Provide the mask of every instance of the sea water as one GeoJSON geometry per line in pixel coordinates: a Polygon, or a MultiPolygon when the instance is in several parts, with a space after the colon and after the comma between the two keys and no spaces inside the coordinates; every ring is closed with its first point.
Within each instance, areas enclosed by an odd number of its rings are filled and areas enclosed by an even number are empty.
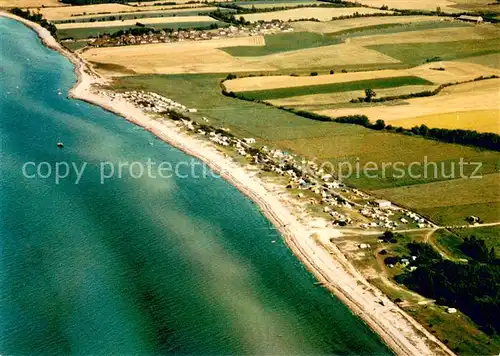
{"type": "Polygon", "coordinates": [[[43,46],[35,33],[18,22],[0,17],[0,124],[1,146],[0,191],[0,354],[139,354],[164,353],[187,354],[308,354],[386,354],[391,353],[377,336],[343,304],[322,287],[314,286],[315,280],[288,248],[279,234],[260,212],[256,205],[225,181],[210,174],[205,177],[138,178],[129,172],[100,184],[100,162],[169,162],[173,165],[193,161],[190,157],[120,117],[80,101],[67,99],[67,93],[76,80],[72,64],[60,54],[43,46]],[[71,170],[68,177],[57,182],[46,173],[60,162],[87,167],[76,185],[77,172],[71,170]],[[43,162],[38,176],[35,166],[43,162]],[[61,139],[65,148],[55,146],[61,139]]]}

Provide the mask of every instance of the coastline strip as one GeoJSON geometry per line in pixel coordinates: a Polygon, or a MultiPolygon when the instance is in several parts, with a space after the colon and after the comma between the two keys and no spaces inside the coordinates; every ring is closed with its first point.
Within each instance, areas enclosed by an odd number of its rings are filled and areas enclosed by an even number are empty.
{"type": "MultiPolygon", "coordinates": [[[[320,282],[374,330],[397,355],[454,355],[447,347],[389,299],[374,287],[369,284],[336,247],[329,253],[310,237],[315,227],[308,227],[303,224],[282,204],[277,196],[269,192],[262,181],[251,175],[241,166],[225,157],[210,144],[177,131],[174,124],[165,124],[154,120],[128,102],[110,103],[108,98],[92,92],[92,85],[104,82],[88,66],[86,62],[75,54],[63,49],[47,30],[36,24],[8,13],[0,12],[0,16],[7,17],[21,22],[36,32],[44,44],[66,56],[74,65],[78,80],[69,93],[69,97],[81,100],[114,113],[149,131],[169,144],[202,161],[257,204],[263,213],[279,231],[292,251],[320,282]]],[[[331,228],[331,235],[340,235],[341,231],[331,228]]]]}

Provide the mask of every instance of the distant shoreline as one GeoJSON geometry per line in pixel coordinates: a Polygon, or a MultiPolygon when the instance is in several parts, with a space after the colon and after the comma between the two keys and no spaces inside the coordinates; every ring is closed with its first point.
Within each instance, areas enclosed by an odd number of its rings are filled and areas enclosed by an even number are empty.
{"type": "Polygon", "coordinates": [[[95,92],[93,85],[106,83],[92,70],[85,61],[76,54],[65,49],[51,36],[50,32],[37,24],[8,13],[0,12],[0,16],[6,17],[21,22],[35,31],[46,46],[61,53],[74,64],[77,81],[70,91],[69,96],[103,108],[149,131],[169,144],[202,161],[259,206],[262,212],[280,232],[291,250],[317,279],[377,333],[387,345],[398,355],[454,355],[447,347],[396,305],[386,296],[367,282],[365,278],[355,269],[335,245],[329,253],[310,236],[316,232],[326,235],[320,238],[327,240],[331,237],[342,235],[341,231],[330,226],[326,231],[311,224],[302,223],[280,200],[279,196],[269,190],[280,190],[277,186],[273,187],[246,171],[244,167],[226,157],[211,144],[180,132],[173,123],[162,123],[154,120],[145,113],[124,100],[112,100],[108,97],[95,92]]]}

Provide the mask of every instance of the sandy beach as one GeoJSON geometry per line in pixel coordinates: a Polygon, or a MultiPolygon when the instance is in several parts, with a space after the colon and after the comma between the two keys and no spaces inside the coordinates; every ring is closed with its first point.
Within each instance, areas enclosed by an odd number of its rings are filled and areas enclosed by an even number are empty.
{"type": "Polygon", "coordinates": [[[112,99],[105,95],[99,94],[94,85],[105,83],[79,56],[62,48],[47,30],[34,23],[0,11],[0,16],[8,17],[21,22],[36,31],[45,45],[63,54],[74,64],[78,80],[70,92],[69,96],[104,108],[151,132],[164,141],[201,160],[256,203],[264,214],[280,232],[290,248],[301,261],[316,277],[329,290],[372,328],[397,355],[454,355],[448,348],[365,279],[335,246],[330,244],[329,239],[341,235],[343,230],[333,228],[320,221],[310,219],[306,220],[298,216],[285,196],[285,188],[262,180],[255,173],[248,170],[219,151],[209,142],[183,133],[173,122],[162,122],[155,120],[129,102],[122,99],[112,99]],[[319,241],[329,245],[328,251],[317,240],[312,238],[313,233],[320,235],[319,241]]]}

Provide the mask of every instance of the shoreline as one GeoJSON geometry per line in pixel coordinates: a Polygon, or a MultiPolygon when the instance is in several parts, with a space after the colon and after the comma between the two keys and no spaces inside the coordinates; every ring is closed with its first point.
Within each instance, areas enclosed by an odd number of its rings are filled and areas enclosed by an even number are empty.
{"type": "Polygon", "coordinates": [[[447,347],[366,280],[350,263],[335,245],[332,245],[332,252],[328,252],[310,236],[319,229],[323,239],[327,240],[331,237],[342,235],[341,230],[331,227],[327,229],[302,223],[280,199],[278,195],[266,188],[267,184],[247,171],[243,166],[226,157],[211,144],[183,133],[172,123],[163,123],[155,120],[131,104],[123,100],[113,100],[92,90],[92,85],[105,83],[78,55],[63,48],[51,35],[49,31],[32,22],[1,11],[0,16],[6,17],[21,22],[38,34],[43,44],[67,57],[75,66],[77,81],[69,92],[69,97],[98,106],[119,116],[143,128],[174,147],[202,161],[208,166],[255,203],[266,217],[278,230],[293,253],[319,281],[379,336],[389,348],[399,355],[417,355],[453,354],[447,347]]]}

